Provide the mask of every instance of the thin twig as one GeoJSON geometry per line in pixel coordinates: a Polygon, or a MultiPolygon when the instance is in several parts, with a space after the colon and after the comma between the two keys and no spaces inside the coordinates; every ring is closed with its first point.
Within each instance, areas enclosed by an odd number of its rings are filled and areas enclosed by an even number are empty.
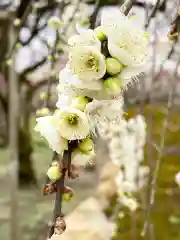
{"type": "Polygon", "coordinates": [[[94,10],[91,16],[90,17],[90,28],[93,29],[95,27],[97,16],[101,7],[103,6],[103,1],[101,0],[97,0],[95,6],[94,10]]]}
{"type": "Polygon", "coordinates": [[[51,76],[48,80],[47,88],[47,92],[46,105],[45,103],[46,107],[49,107],[49,103],[51,92],[51,86],[53,82],[54,75],[53,73],[56,61],[55,54],[56,56],[58,42],[59,40],[59,33],[57,29],[56,34],[56,38],[53,49],[52,50],[51,58],[52,56],[51,66],[51,76]]]}
{"type": "Polygon", "coordinates": [[[24,13],[22,17],[21,22],[19,29],[19,30],[16,35],[16,38],[13,45],[12,46],[12,47],[9,53],[6,57],[6,61],[7,59],[8,61],[9,57],[10,59],[13,53],[17,43],[19,39],[19,35],[21,30],[21,28],[24,24],[27,19],[29,13],[31,12],[32,8],[32,0],[30,0],[29,4],[24,13]]]}
{"type": "Polygon", "coordinates": [[[154,18],[159,7],[161,0],[157,0],[156,4],[153,8],[151,13],[147,20],[146,24],[145,25],[146,29],[148,27],[150,23],[152,18],[154,18]]]}
{"type": "MultiPolygon", "coordinates": [[[[150,186],[152,181],[153,171],[152,152],[152,144],[151,144],[153,140],[152,132],[153,128],[153,118],[151,112],[150,113],[148,117],[148,122],[149,130],[147,134],[147,144],[148,142],[147,157],[148,165],[150,169],[150,171],[148,177],[148,186],[150,186]]],[[[155,24],[153,34],[154,34],[153,47],[153,52],[151,70],[151,75],[148,79],[150,82],[150,86],[149,93],[148,98],[149,96],[149,101],[150,105],[152,104],[153,100],[153,95],[152,97],[153,89],[153,85],[155,73],[156,63],[156,48],[157,34],[156,32],[157,20],[155,20],[155,24]]],[[[147,192],[145,207],[145,211],[144,213],[146,218],[147,216],[148,209],[149,203],[150,194],[150,190],[148,187],[147,192]]],[[[149,220],[148,218],[148,222],[149,224],[149,220]]],[[[147,26],[144,27],[147,28],[147,26]]]]}
{"type": "Polygon", "coordinates": [[[128,15],[128,14],[131,9],[133,5],[136,1],[134,0],[129,0],[125,1],[125,2],[121,7],[121,12],[125,14],[123,15],[128,15]]]}
{"type": "Polygon", "coordinates": [[[144,226],[142,234],[143,237],[144,235],[145,237],[148,226],[148,222],[151,212],[153,206],[155,201],[155,197],[157,188],[157,181],[160,168],[163,158],[163,152],[165,144],[165,139],[168,127],[169,119],[170,115],[170,111],[172,107],[176,88],[177,70],[179,66],[180,62],[180,60],[179,60],[176,66],[175,72],[174,73],[172,77],[171,86],[168,97],[167,110],[166,115],[164,120],[162,129],[160,145],[158,153],[157,160],[156,164],[153,178],[151,183],[150,196],[150,201],[148,206],[147,217],[144,226]]]}

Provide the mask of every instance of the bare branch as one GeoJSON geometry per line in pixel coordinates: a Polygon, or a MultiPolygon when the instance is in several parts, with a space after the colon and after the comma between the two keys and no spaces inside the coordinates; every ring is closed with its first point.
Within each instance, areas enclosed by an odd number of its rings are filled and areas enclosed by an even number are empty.
{"type": "Polygon", "coordinates": [[[164,149],[165,145],[165,139],[168,128],[170,113],[172,107],[175,94],[176,87],[177,71],[178,68],[180,63],[180,59],[176,65],[176,68],[171,80],[171,87],[169,93],[167,106],[167,110],[166,115],[164,120],[162,129],[161,138],[158,154],[156,164],[153,178],[151,183],[150,196],[150,201],[148,207],[147,213],[147,217],[145,222],[144,227],[142,234],[143,237],[144,235],[145,237],[148,226],[149,218],[155,201],[155,197],[157,186],[157,182],[158,176],[162,161],[164,155],[163,154],[164,149]]]}
{"type": "Polygon", "coordinates": [[[91,29],[95,28],[96,21],[97,17],[98,14],[100,9],[104,4],[102,0],[97,0],[95,6],[94,10],[91,16],[90,17],[90,27],[91,29]]]}
{"type": "Polygon", "coordinates": [[[22,76],[32,72],[38,68],[39,67],[46,63],[47,59],[47,57],[45,57],[40,61],[38,62],[33,65],[32,65],[24,70],[20,75],[22,76]]]}
{"type": "Polygon", "coordinates": [[[136,1],[137,0],[126,0],[128,1],[124,1],[126,2],[122,5],[121,10],[125,15],[129,15],[128,14],[131,9],[133,5],[136,1]]]}
{"type": "Polygon", "coordinates": [[[161,0],[157,0],[156,4],[153,8],[151,14],[149,16],[145,25],[146,28],[149,26],[151,19],[155,17],[156,13],[159,8],[161,0]]]}

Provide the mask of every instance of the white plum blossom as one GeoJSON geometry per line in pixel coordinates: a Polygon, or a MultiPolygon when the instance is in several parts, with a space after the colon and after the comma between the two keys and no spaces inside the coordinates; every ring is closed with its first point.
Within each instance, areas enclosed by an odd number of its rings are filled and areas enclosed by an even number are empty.
{"type": "Polygon", "coordinates": [[[59,77],[59,81],[58,92],[65,92],[67,89],[71,91],[72,92],[76,92],[76,94],[82,92],[83,94],[84,89],[93,90],[97,90],[97,91],[101,89],[102,87],[102,83],[99,81],[93,81],[87,82],[82,80],[75,74],[73,74],[71,70],[67,67],[60,71],[59,77]]]}
{"type": "Polygon", "coordinates": [[[147,55],[148,43],[147,34],[144,32],[136,28],[132,20],[127,17],[122,13],[121,14],[120,10],[115,9],[110,11],[106,10],[103,10],[101,20],[101,25],[106,29],[108,40],[108,48],[111,55],[112,56],[116,58],[122,63],[126,66],[140,65],[144,62],[145,58],[147,55]]]}
{"type": "Polygon", "coordinates": [[[85,113],[77,109],[73,108],[70,105],[69,107],[65,107],[61,110],[57,110],[53,116],[53,118],[54,124],[59,131],[62,137],[63,137],[68,140],[76,140],[85,138],[90,132],[90,129],[87,117],[86,117],[85,113]]]}
{"type": "Polygon", "coordinates": [[[76,47],[72,48],[72,49],[69,56],[69,67],[73,74],[77,75],[79,79],[85,82],[91,82],[94,80],[98,80],[102,78],[105,74],[106,70],[105,58],[103,54],[94,47],[90,46],[84,46],[80,47],[76,47]]]}
{"type": "Polygon", "coordinates": [[[73,35],[73,36],[69,38],[68,43],[71,47],[80,46],[78,47],[85,46],[91,46],[96,47],[100,52],[101,47],[101,43],[97,37],[94,31],[90,29],[87,30],[82,32],[78,35],[73,35]]]}
{"type": "Polygon", "coordinates": [[[36,127],[35,128],[36,131],[40,132],[41,136],[45,138],[48,142],[49,143],[49,147],[54,151],[61,155],[64,151],[65,150],[67,150],[68,146],[67,140],[65,139],[61,136],[59,131],[57,131],[57,130],[53,123],[53,117],[51,116],[47,116],[45,117],[41,117],[36,119],[37,123],[36,127]]]}
{"type": "Polygon", "coordinates": [[[104,125],[111,122],[114,122],[114,124],[119,121],[120,121],[122,114],[123,116],[124,111],[122,110],[123,100],[124,99],[120,98],[117,100],[95,100],[95,99],[91,102],[87,104],[85,112],[91,124],[91,131],[94,132],[96,127],[99,132],[101,136],[101,130],[104,131],[101,128],[104,121],[105,124],[104,125]]]}
{"type": "Polygon", "coordinates": [[[124,90],[132,83],[132,79],[134,80],[138,80],[139,75],[146,70],[146,65],[148,60],[147,56],[148,52],[148,36],[145,32],[140,29],[137,29],[134,24],[132,19],[130,19],[123,14],[120,10],[116,9],[111,10],[103,9],[101,17],[101,24],[108,39],[108,49],[111,56],[117,59],[120,63],[124,65],[124,67],[121,72],[121,73],[116,77],[120,79],[122,88],[124,90]]]}

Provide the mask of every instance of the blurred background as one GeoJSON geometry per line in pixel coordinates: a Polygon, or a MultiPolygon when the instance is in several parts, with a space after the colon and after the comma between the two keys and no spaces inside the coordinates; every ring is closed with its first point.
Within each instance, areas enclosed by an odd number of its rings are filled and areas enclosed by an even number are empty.
{"type": "MultiPolygon", "coordinates": [[[[43,196],[42,190],[45,182],[46,173],[52,157],[52,152],[45,141],[34,130],[36,116],[42,116],[55,109],[55,104],[57,100],[56,87],[58,80],[58,72],[66,65],[68,53],[67,38],[76,33],[78,29],[99,26],[102,8],[119,8],[125,2],[121,0],[91,0],[0,0],[0,240],[45,240],[47,235],[48,222],[52,217],[54,196],[43,196]],[[60,18],[59,34],[49,26],[47,21],[54,15],[60,18]],[[56,42],[55,54],[51,52],[56,42]],[[17,235],[13,235],[17,229],[17,235]]],[[[130,240],[149,239],[176,240],[180,239],[180,189],[175,176],[180,170],[180,50],[179,39],[180,21],[178,13],[180,2],[176,0],[140,0],[133,2],[133,6],[129,14],[133,19],[136,25],[149,32],[149,59],[146,71],[140,76],[138,84],[135,84],[125,92],[125,110],[130,118],[140,113],[146,118],[148,127],[147,140],[144,150],[144,162],[150,167],[150,174],[149,181],[152,180],[151,175],[157,167],[157,162],[161,163],[158,170],[156,201],[150,216],[151,223],[148,233],[143,238],[141,234],[147,211],[146,203],[148,203],[149,185],[137,193],[137,198],[143,198],[145,203],[138,211],[131,213],[125,209],[116,211],[116,191],[114,180],[116,169],[111,163],[108,153],[108,142],[103,139],[97,140],[97,154],[92,164],[83,171],[78,180],[69,180],[68,186],[72,186],[76,193],[75,197],[69,202],[63,202],[64,214],[70,216],[70,221],[72,225],[76,223],[79,230],[66,239],[106,240],[112,238],[107,236],[107,226],[116,225],[116,230],[113,234],[112,239],[123,239],[130,240]],[[76,209],[81,203],[85,203],[84,218],[90,226],[85,235],[82,234],[83,228],[76,209]],[[98,212],[96,204],[91,198],[97,193],[108,202],[103,209],[98,212]],[[100,225],[97,230],[95,225],[100,225]]]]}

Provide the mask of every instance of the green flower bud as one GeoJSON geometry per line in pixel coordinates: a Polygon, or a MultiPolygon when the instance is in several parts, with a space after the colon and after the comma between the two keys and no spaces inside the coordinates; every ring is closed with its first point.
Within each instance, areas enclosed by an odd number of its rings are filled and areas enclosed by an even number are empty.
{"type": "Polygon", "coordinates": [[[89,152],[93,150],[93,146],[94,146],[92,139],[88,138],[87,138],[83,140],[78,144],[79,151],[80,150],[83,152],[89,152]]]}
{"type": "Polygon", "coordinates": [[[123,66],[119,61],[114,58],[107,58],[106,61],[106,67],[107,73],[111,74],[109,75],[114,75],[118,74],[122,71],[123,67],[123,66]]]}
{"type": "Polygon", "coordinates": [[[86,106],[88,103],[88,98],[82,97],[75,97],[77,98],[73,99],[72,104],[73,107],[82,111],[84,111],[86,107],[86,106]]]}
{"type": "Polygon", "coordinates": [[[47,175],[49,178],[50,179],[53,181],[54,181],[58,180],[61,176],[61,174],[59,166],[57,163],[55,163],[48,169],[47,174],[47,175]]]}
{"type": "Polygon", "coordinates": [[[106,35],[105,35],[103,30],[104,30],[102,26],[100,26],[96,28],[95,27],[94,31],[97,37],[100,41],[102,41],[106,39],[106,35]]]}
{"type": "Polygon", "coordinates": [[[120,92],[122,84],[121,86],[121,80],[118,78],[112,77],[107,78],[104,82],[104,86],[109,93],[114,94],[118,94],[120,92]]]}
{"type": "Polygon", "coordinates": [[[75,193],[76,192],[72,191],[74,190],[69,187],[64,187],[64,192],[62,196],[63,200],[66,201],[70,201],[73,197],[75,193]]]}
{"type": "Polygon", "coordinates": [[[68,201],[67,202],[71,200],[73,196],[69,193],[64,193],[62,197],[64,201],[68,201]]]}
{"type": "Polygon", "coordinates": [[[48,22],[48,26],[53,29],[56,30],[64,24],[62,22],[58,17],[54,16],[50,18],[48,22]]]}

